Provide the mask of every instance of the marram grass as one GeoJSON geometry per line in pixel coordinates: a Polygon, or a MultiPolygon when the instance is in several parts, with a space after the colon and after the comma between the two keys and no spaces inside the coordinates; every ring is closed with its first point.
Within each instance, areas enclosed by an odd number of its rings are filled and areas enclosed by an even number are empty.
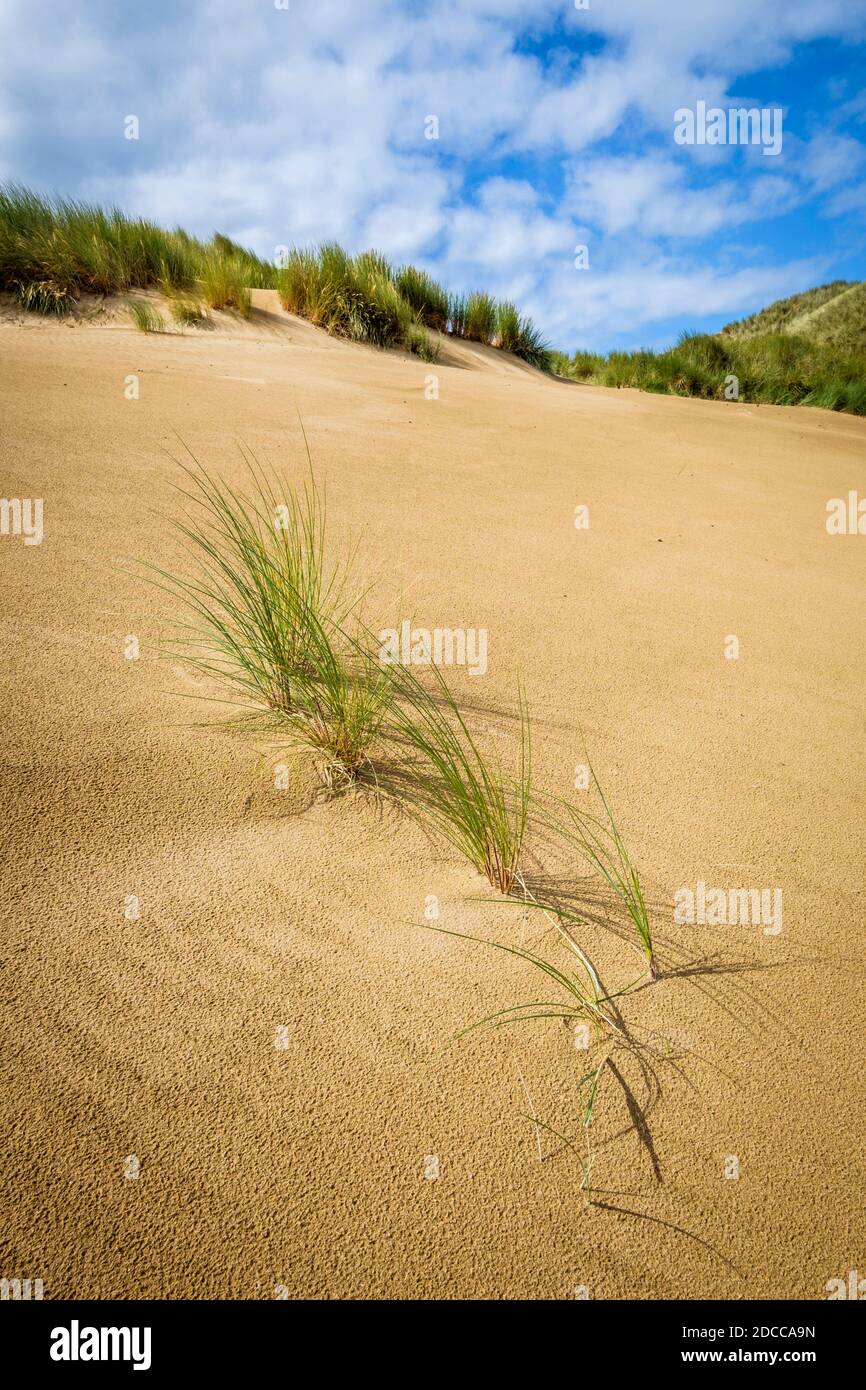
{"type": "Polygon", "coordinates": [[[180,600],[188,615],[170,652],[220,688],[219,700],[233,707],[243,722],[285,736],[288,745],[312,752],[323,781],[332,788],[351,783],[368,760],[389,705],[390,682],[343,632],[362,596],[351,587],[353,554],[331,561],[325,552],[326,502],[311,473],[302,486],[293,488],[264,470],[248,452],[249,487],[244,493],[215,478],[194,459],[182,466],[186,481],[177,489],[187,511],[175,524],[192,567],[182,575],[156,569],[154,582],[180,600]]]}
{"type": "MultiPolygon", "coordinates": [[[[554,811],[545,817],[547,828],[580,854],[610,889],[624,910],[632,931],[635,945],[645,960],[651,980],[656,981],[659,973],[648,910],[639,874],[592,764],[588,762],[591,778],[601,804],[603,815],[594,815],[569,803],[556,803],[554,811]]],[[[580,925],[582,920],[579,914],[558,906],[557,913],[562,924],[580,925]]]]}
{"type": "Polygon", "coordinates": [[[146,333],[158,333],[164,331],[165,323],[161,314],[154,306],[143,300],[129,300],[129,307],[130,316],[136,328],[140,331],[146,333]]]}
{"type": "Polygon", "coordinates": [[[636,388],[647,391],[735,402],[817,406],[860,414],[866,413],[866,350],[862,339],[850,334],[841,344],[812,337],[804,329],[800,332],[765,331],[745,337],[726,332],[719,335],[685,333],[675,346],[663,352],[645,350],[604,355],[578,351],[571,357],[554,352],[551,367],[555,375],[599,385],[636,388]]]}
{"type": "Polygon", "coordinates": [[[84,293],[111,295],[134,289],[158,288],[167,293],[198,288],[206,280],[215,286],[221,277],[228,286],[274,285],[276,268],[218,234],[209,242],[203,242],[178,229],[169,232],[146,220],[130,218],[116,208],[107,209],[64,198],[47,198],[12,184],[0,187],[0,288],[14,292],[25,307],[48,312],[67,312],[84,293]]]}
{"type": "Polygon", "coordinates": [[[496,301],[486,294],[452,297],[425,272],[409,265],[395,271],[384,257],[370,250],[352,258],[336,243],[325,243],[316,248],[291,250],[277,276],[282,306],[335,334],[381,347],[403,347],[429,361],[437,359],[439,344],[430,332],[446,333],[506,348],[542,370],[549,370],[550,352],[529,319],[520,319],[507,345],[498,341],[499,310],[496,301]]]}
{"type": "Polygon", "coordinates": [[[250,316],[252,288],[278,288],[284,307],[332,333],[381,348],[402,347],[428,361],[436,360],[440,343],[434,335],[448,331],[505,348],[543,370],[549,369],[549,352],[528,318],[504,342],[496,335],[501,316],[498,303],[485,293],[471,293],[455,320],[448,292],[426,272],[410,265],[395,269],[385,257],[372,249],[353,257],[335,243],[290,251],[280,269],[219,232],[206,242],[178,229],[167,231],[146,220],[131,218],[120,211],[60,198],[47,198],[13,184],[0,187],[0,290],[14,294],[23,309],[46,314],[66,315],[84,294],[109,295],[153,287],[182,302],[203,300],[210,308],[250,316]]]}
{"type": "Polygon", "coordinates": [[[205,323],[208,318],[207,308],[196,296],[175,292],[169,298],[169,307],[173,320],[182,327],[205,323]]]}
{"type": "Polygon", "coordinates": [[[522,689],[519,695],[519,733],[516,770],[511,778],[482,749],[438,667],[432,667],[431,688],[423,684],[408,667],[392,667],[394,702],[388,725],[411,758],[411,797],[428,821],[501,892],[507,895],[517,882],[529,813],[531,789],[531,733],[528,707],[522,689]]]}
{"type": "MultiPolygon", "coordinates": [[[[591,1176],[594,1161],[591,1132],[601,1077],[616,1047],[634,1047],[615,1004],[637,985],[608,994],[574,932],[581,920],[529,891],[521,870],[531,808],[531,725],[525,695],[519,690],[517,767],[510,778],[486,755],[452,691],[436,666],[427,685],[405,666],[382,666],[358,613],[362,596],[354,573],[355,551],[331,559],[326,542],[326,502],[311,469],[302,486],[292,487],[266,470],[246,451],[249,485],[244,493],[215,478],[190,454],[178,492],[187,510],[176,526],[192,568],[182,575],[151,567],[155,583],[181,601],[187,612],[179,644],[171,648],[198,673],[214,681],[244,722],[313,755],[322,782],[332,792],[352,786],[367,768],[375,775],[374,755],[398,751],[402,760],[400,794],[502,893],[547,915],[572,954],[565,965],[555,964],[534,951],[439,927],[428,928],[508,954],[533,967],[541,983],[528,999],[488,1013],[456,1034],[548,1020],[586,1023],[606,1051],[577,1084],[585,1155],[573,1140],[537,1116],[527,1092],[536,1139],[543,1128],[579,1157],[583,1188],[592,1202],[591,1176]]],[[[653,980],[657,974],[647,911],[640,881],[608,803],[593,771],[605,818],[565,809],[547,819],[571,845],[576,845],[626,907],[653,980]]],[[[369,264],[367,274],[379,275],[382,267],[369,264]]]]}

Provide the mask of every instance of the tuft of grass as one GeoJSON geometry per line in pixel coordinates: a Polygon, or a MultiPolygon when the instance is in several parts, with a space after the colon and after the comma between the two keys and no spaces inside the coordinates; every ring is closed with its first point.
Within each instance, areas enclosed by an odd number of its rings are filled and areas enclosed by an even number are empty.
{"type": "Polygon", "coordinates": [[[140,300],[130,300],[128,305],[131,318],[136,328],[140,331],[146,333],[159,333],[165,330],[165,322],[160,312],[146,301],[140,300]]]}
{"type": "Polygon", "coordinates": [[[411,310],[394,283],[387,260],[373,252],[366,252],[353,259],[336,243],[326,243],[316,251],[293,251],[280,275],[279,284],[282,303],[286,309],[308,318],[331,333],[384,348],[400,344],[412,321],[411,310]]]}
{"type": "Polygon", "coordinates": [[[473,292],[467,297],[463,314],[462,336],[469,340],[489,343],[493,342],[497,327],[497,308],[495,300],[489,295],[483,292],[473,292]]]}
{"type": "Polygon", "coordinates": [[[432,668],[433,690],[428,690],[407,667],[393,667],[394,705],[389,728],[413,758],[411,773],[411,798],[438,831],[503,893],[509,894],[517,881],[529,812],[531,784],[531,734],[528,708],[522,689],[519,695],[520,731],[517,774],[513,781],[506,780],[500,767],[483,754],[440,670],[432,668]]]}
{"type": "Polygon", "coordinates": [[[46,315],[63,316],[73,308],[76,298],[68,283],[63,283],[51,278],[24,282],[16,282],[14,287],[17,300],[25,310],[46,315]]]}
{"type": "MultiPolygon", "coordinates": [[[[626,846],[610,806],[591,763],[587,762],[591,776],[602,805],[604,816],[595,816],[569,805],[562,806],[566,820],[557,819],[552,827],[588,861],[601,876],[623,905],[636,935],[638,948],[646,960],[652,981],[659,977],[647,907],[638,872],[626,846]]],[[[578,922],[580,918],[560,909],[559,915],[566,922],[578,922]]]]}
{"type": "Polygon", "coordinates": [[[397,288],[412,310],[418,322],[440,332],[446,332],[449,316],[449,297],[444,288],[425,272],[411,265],[399,268],[394,278],[397,288]]]}
{"type": "Polygon", "coordinates": [[[425,328],[418,324],[409,324],[404,333],[404,345],[410,353],[416,355],[424,361],[432,363],[438,360],[440,353],[440,343],[432,338],[425,328]]]}
{"type": "Polygon", "coordinates": [[[180,326],[189,326],[198,324],[206,321],[208,317],[206,307],[196,297],[172,294],[169,301],[172,317],[180,326]]]}
{"type": "Polygon", "coordinates": [[[400,283],[406,283],[403,271],[395,275],[388,261],[376,252],[366,251],[353,259],[336,243],[327,243],[314,250],[292,250],[278,275],[279,293],[284,309],[302,316],[333,334],[382,348],[401,346],[427,360],[435,360],[438,350],[424,330],[425,316],[403,294],[400,283]]]}
{"type": "Polygon", "coordinates": [[[529,319],[520,316],[515,306],[509,302],[501,302],[496,307],[496,323],[493,344],[501,349],[509,351],[539,369],[548,372],[552,370],[554,355],[529,319]]]}
{"type": "Polygon", "coordinates": [[[311,752],[325,787],[336,791],[352,783],[369,759],[391,704],[391,681],[342,629],[361,597],[349,589],[354,551],[341,561],[329,562],[325,554],[326,503],[311,473],[303,487],[293,489],[265,471],[247,451],[251,488],[244,495],[213,477],[195,460],[182,466],[186,481],[178,490],[187,507],[186,517],[175,525],[193,562],[193,572],[181,575],[155,570],[155,583],[181,600],[189,615],[172,650],[196,671],[214,680],[225,690],[226,702],[239,708],[244,723],[285,736],[291,746],[311,752]]]}
{"type": "Polygon", "coordinates": [[[495,345],[506,351],[515,353],[522,340],[520,315],[512,302],[501,302],[496,306],[495,345]]]}
{"type": "Polygon", "coordinates": [[[214,252],[205,258],[200,274],[201,294],[206,303],[215,310],[232,309],[243,318],[249,318],[251,310],[251,297],[247,282],[247,265],[243,259],[214,252]]]}

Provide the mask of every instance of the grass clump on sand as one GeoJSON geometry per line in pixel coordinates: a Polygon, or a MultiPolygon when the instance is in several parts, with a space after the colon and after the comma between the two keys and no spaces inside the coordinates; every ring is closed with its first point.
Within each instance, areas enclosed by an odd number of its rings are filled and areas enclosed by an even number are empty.
{"type": "Polygon", "coordinates": [[[241,723],[288,736],[291,746],[311,751],[323,782],[332,789],[351,783],[367,762],[387,711],[390,683],[344,632],[361,596],[350,588],[353,551],[345,561],[329,562],[325,550],[326,501],[311,475],[301,488],[293,489],[271,476],[247,453],[251,487],[243,494],[214,478],[194,459],[184,467],[186,483],[178,489],[188,511],[176,527],[194,564],[191,573],[180,575],[156,570],[156,582],[181,600],[190,616],[172,650],[196,671],[212,679],[225,690],[224,702],[239,707],[241,723]]]}
{"type": "MultiPolygon", "coordinates": [[[[438,667],[426,685],[407,666],[382,664],[359,620],[361,595],[354,578],[355,549],[340,561],[326,557],[326,505],[311,471],[302,488],[289,488],[260,467],[253,456],[245,452],[252,487],[244,494],[213,477],[194,459],[183,467],[186,483],[178,489],[187,509],[177,528],[195,568],[184,576],[157,570],[159,583],[182,600],[192,620],[184,625],[180,648],[186,663],[227,689],[228,700],[261,725],[290,731],[298,745],[313,751],[328,786],[349,784],[368,761],[374,744],[390,744],[403,760],[401,791],[429,822],[506,896],[518,888],[529,901],[520,868],[531,808],[531,723],[525,695],[519,690],[517,766],[511,779],[484,751],[438,667]]],[[[645,901],[635,867],[593,771],[605,818],[588,816],[567,806],[565,823],[548,817],[549,825],[582,853],[624,904],[654,979],[657,973],[645,901]]],[[[588,968],[568,928],[579,921],[556,909],[558,927],[588,968]]],[[[549,910],[534,897],[530,905],[549,910]]]]}
{"type": "Polygon", "coordinates": [[[529,319],[522,319],[507,343],[498,339],[499,306],[488,294],[452,297],[425,272],[408,265],[394,271],[385,258],[370,250],[352,258],[336,243],[327,243],[313,249],[294,249],[287,257],[277,277],[282,306],[334,334],[381,347],[403,347],[429,361],[436,360],[439,348],[427,329],[505,348],[544,371],[549,367],[550,353],[529,319]]]}
{"type": "Polygon", "coordinates": [[[484,342],[499,349],[510,352],[541,371],[550,372],[556,357],[528,317],[521,317],[513,303],[507,301],[499,302],[484,294],[474,294],[467,296],[454,296],[450,303],[450,315],[451,331],[456,335],[470,340],[484,342]]]}
{"type": "Polygon", "coordinates": [[[446,290],[424,271],[410,265],[399,268],[394,277],[397,288],[412,310],[418,322],[432,329],[444,333],[447,328],[449,316],[449,298],[446,290]]]}
{"type": "Polygon", "coordinates": [[[158,310],[146,301],[142,300],[129,300],[129,312],[135,327],[140,331],[146,333],[159,333],[164,331],[165,327],[164,319],[158,310]]]}
{"type": "MultiPolygon", "coordinates": [[[[542,978],[543,988],[524,1002],[502,1007],[458,1032],[543,1020],[585,1021],[606,1050],[577,1085],[585,1099],[581,1125],[587,1157],[573,1140],[539,1119],[529,1101],[540,1152],[540,1129],[548,1130],[581,1159],[583,1189],[588,1191],[593,1160],[590,1132],[602,1073],[618,1048],[638,1049],[624,1027],[617,1002],[644,981],[608,994],[575,933],[582,917],[529,890],[521,869],[531,810],[531,723],[525,695],[519,689],[517,768],[511,779],[483,751],[459,703],[436,666],[425,684],[407,666],[383,662],[359,616],[361,597],[354,579],[355,549],[334,560],[326,551],[326,504],[311,472],[301,487],[291,488],[272,476],[245,451],[251,486],[243,493],[210,475],[191,454],[178,490],[187,510],[176,526],[193,568],[179,575],[153,567],[154,582],[181,601],[189,615],[171,652],[224,690],[220,699],[240,709],[241,723],[284,739],[313,756],[321,781],[332,793],[352,786],[380,752],[384,771],[391,757],[390,794],[410,805],[513,904],[543,912],[572,955],[564,967],[524,948],[435,927],[429,928],[510,954],[531,966],[542,978]]],[[[593,817],[557,803],[544,815],[545,826],[577,848],[625,907],[653,981],[657,974],[647,910],[639,877],[594,771],[590,769],[605,815],[593,817]]],[[[380,275],[381,268],[370,263],[366,272],[380,275]]]]}
{"type": "Polygon", "coordinates": [[[411,758],[409,796],[428,821],[502,893],[509,894],[518,879],[530,805],[531,767],[531,734],[528,708],[521,690],[519,701],[519,742],[517,775],[510,781],[482,751],[442,673],[434,666],[432,690],[423,685],[408,668],[400,666],[393,673],[394,704],[390,717],[390,729],[411,758]]]}
{"type": "Polygon", "coordinates": [[[291,251],[279,274],[278,287],[283,307],[337,335],[383,348],[400,345],[410,325],[414,322],[411,308],[399,292],[386,261],[370,251],[352,259],[338,244],[328,243],[313,251],[291,251]]]}
{"type": "Polygon", "coordinates": [[[0,289],[13,291],[25,307],[43,312],[67,312],[84,293],[111,295],[134,289],[158,288],[166,293],[197,290],[206,279],[214,287],[221,282],[243,288],[275,284],[276,268],[217,233],[209,243],[193,238],[180,229],[167,231],[146,220],[129,218],[116,208],[105,210],[76,200],[46,198],[15,185],[0,187],[0,289]]]}
{"type": "Polygon", "coordinates": [[[251,310],[251,297],[247,282],[245,263],[233,255],[215,253],[206,257],[201,268],[200,281],[202,297],[209,307],[217,310],[232,309],[244,319],[249,318],[251,310]]]}
{"type": "MultiPolygon", "coordinates": [[[[381,348],[403,347],[429,361],[435,360],[438,350],[424,325],[437,316],[431,311],[425,314],[423,306],[415,307],[399,288],[409,283],[407,268],[395,275],[388,262],[375,252],[368,251],[352,258],[336,243],[327,243],[316,250],[292,251],[279,274],[279,292],[284,308],[309,320],[333,334],[381,348]]],[[[419,300],[423,298],[420,280],[411,282],[419,300]]]]}
{"type": "Polygon", "coordinates": [[[176,293],[169,296],[170,311],[175,322],[182,327],[193,326],[207,322],[208,316],[207,309],[200,300],[192,296],[176,293]]]}

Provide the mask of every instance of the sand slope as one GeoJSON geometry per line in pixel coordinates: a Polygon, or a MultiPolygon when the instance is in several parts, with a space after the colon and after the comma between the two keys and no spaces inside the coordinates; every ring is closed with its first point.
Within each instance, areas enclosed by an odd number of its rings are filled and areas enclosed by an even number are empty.
{"type": "MultiPolygon", "coordinates": [[[[863,829],[864,538],[826,535],[825,501],[866,487],[866,421],[814,411],[708,403],[554,383],[493,352],[452,346],[437,366],[330,340],[263,298],[249,325],[144,338],[119,319],[87,326],[0,323],[0,495],[45,498],[44,544],[1,536],[4,872],[2,1275],[44,1279],[46,1297],[271,1298],[279,1285],[292,1297],[569,1298],[582,1285],[595,1297],[824,1297],[826,1280],[866,1266],[864,1239],[863,829]],[[442,926],[558,950],[519,909],[486,905],[487,884],[409,820],[361,795],[321,805],[305,768],[279,794],[256,747],[193,722],[212,714],[195,680],[154,657],[170,610],[131,569],[135,557],[170,566],[179,556],[167,524],[178,434],[210,468],[239,483],[238,439],[297,478],[304,466],[297,412],[301,411],[336,528],[359,532],[380,619],[489,629],[489,674],[460,688],[493,709],[510,704],[521,671],[536,715],[539,785],[570,796],[583,731],[645,877],[668,974],[629,1002],[629,1024],[671,1042],[678,1064],[627,1059],[607,1085],[595,1127],[597,1207],[585,1205],[577,1161],[546,1134],[540,1164],[525,1095],[546,1123],[575,1136],[584,1059],[561,1023],[477,1035],[441,1052],[455,1028],[538,991],[530,970],[511,958],[423,930],[425,897],[438,896],[442,926]],[[710,884],[783,888],[784,931],[673,925],[673,892],[700,878],[710,884]],[[125,635],[141,637],[141,659],[124,659],[125,635]],[[723,1179],[726,1154],[740,1158],[740,1180],[723,1179]],[[578,503],[590,507],[589,531],[572,525],[578,503]],[[740,659],[724,660],[726,635],[739,636],[740,659]],[[124,919],[129,894],[140,898],[140,920],[124,919]],[[126,1156],[141,1160],[138,1180],[123,1177],[126,1156]],[[439,1157],[439,1180],[423,1178],[429,1154],[439,1157]],[[424,399],[429,373],[439,377],[439,400],[424,399]],[[139,400],[123,395],[130,374],[139,377],[139,400]]],[[[601,925],[586,936],[606,980],[625,982],[638,972],[628,946],[601,925]]],[[[591,887],[558,862],[574,896],[589,905],[591,887]]]]}

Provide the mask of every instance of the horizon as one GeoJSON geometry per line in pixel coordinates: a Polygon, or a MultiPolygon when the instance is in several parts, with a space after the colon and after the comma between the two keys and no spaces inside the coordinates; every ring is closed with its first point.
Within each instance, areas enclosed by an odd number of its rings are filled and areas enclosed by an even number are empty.
{"type": "Polygon", "coordinates": [[[866,34],[866,0],[772,3],[758,15],[742,0],[658,15],[632,0],[537,2],[529,12],[512,0],[424,5],[377,0],[360,16],[340,0],[310,9],[299,0],[247,5],[242,16],[224,0],[175,12],[161,1],[144,13],[119,15],[103,0],[57,18],[57,67],[46,69],[35,40],[38,17],[15,0],[0,15],[7,92],[0,110],[0,181],[25,184],[38,192],[106,204],[206,238],[217,230],[273,261],[280,247],[336,240],[353,253],[369,247],[428,270],[456,293],[477,288],[516,302],[557,350],[668,347],[684,330],[712,332],[781,298],[833,280],[866,279],[862,234],[866,86],[859,77],[866,34]],[[677,116],[700,105],[727,113],[736,107],[779,112],[779,150],[748,144],[681,143],[677,116]]]}

